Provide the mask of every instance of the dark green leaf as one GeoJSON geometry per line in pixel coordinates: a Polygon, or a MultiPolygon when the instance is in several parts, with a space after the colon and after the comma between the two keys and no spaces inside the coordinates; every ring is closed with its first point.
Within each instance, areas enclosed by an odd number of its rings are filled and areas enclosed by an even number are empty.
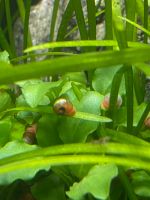
{"type": "Polygon", "coordinates": [[[11,127],[12,125],[10,121],[8,120],[2,120],[4,121],[0,121],[0,147],[7,143],[9,141],[10,137],[11,127]]]}

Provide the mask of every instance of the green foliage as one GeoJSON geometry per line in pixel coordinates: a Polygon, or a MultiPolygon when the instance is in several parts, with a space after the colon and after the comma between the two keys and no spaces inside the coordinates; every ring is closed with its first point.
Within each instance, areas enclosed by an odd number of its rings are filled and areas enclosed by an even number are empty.
{"type": "Polygon", "coordinates": [[[150,91],[145,91],[146,77],[150,75],[150,48],[148,44],[148,37],[150,33],[150,17],[148,13],[149,1],[145,0],[126,0],[123,9],[119,0],[105,0],[105,10],[101,8],[101,1],[96,5],[94,1],[86,0],[84,3],[87,9],[86,13],[81,0],[70,0],[66,6],[61,21],[58,17],[61,1],[57,0],[54,3],[51,24],[46,25],[50,28],[50,40],[46,43],[32,46],[32,35],[29,29],[29,19],[31,7],[33,0],[18,0],[13,4],[8,0],[0,0],[0,7],[0,116],[0,199],[16,200],[34,198],[42,200],[50,199],[55,200],[59,199],[88,200],[106,199],[117,200],[121,199],[138,200],[144,200],[150,198],[149,179],[150,163],[149,144],[150,138],[150,104],[148,99],[150,91]],[[23,31],[23,52],[19,52],[21,56],[17,56],[13,28],[14,23],[18,16],[22,19],[23,31]],[[98,31],[97,21],[101,20],[105,14],[105,40],[96,40],[98,31]],[[140,43],[137,34],[137,29],[144,33],[144,39],[140,38],[140,43]],[[78,41],[70,40],[78,30],[78,41]],[[70,19],[77,22],[73,27],[69,27],[70,19]],[[122,100],[120,105],[117,104],[118,95],[121,95],[122,100]],[[111,94],[105,102],[105,94],[111,94]],[[54,32],[58,26],[57,21],[59,21],[58,33],[54,32]],[[108,108],[103,110],[102,105],[108,108]]]}
{"type": "Polygon", "coordinates": [[[114,178],[118,173],[117,167],[114,165],[106,165],[100,166],[96,165],[92,168],[91,168],[86,177],[78,183],[74,183],[73,185],[67,193],[68,196],[72,199],[77,200],[75,199],[82,200],[84,195],[88,193],[92,194],[95,198],[100,199],[107,199],[109,194],[110,185],[112,178],[114,178]]]}

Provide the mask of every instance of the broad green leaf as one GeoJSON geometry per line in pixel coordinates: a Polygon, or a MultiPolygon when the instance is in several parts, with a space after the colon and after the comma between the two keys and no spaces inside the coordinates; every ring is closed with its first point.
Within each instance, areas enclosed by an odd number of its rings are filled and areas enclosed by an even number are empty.
{"type": "MultiPolygon", "coordinates": [[[[66,117],[67,118],[64,117],[60,119],[58,129],[60,137],[63,141],[65,143],[85,142],[86,139],[88,135],[94,131],[97,127],[99,123],[94,121],[98,121],[96,120],[92,121],[82,120],[87,117],[88,117],[88,115],[86,116],[83,112],[83,115],[81,115],[81,113],[77,113],[74,117],[75,117],[80,114],[81,116],[82,119],[78,119],[66,117]]],[[[80,102],[76,99],[74,97],[73,101],[71,101],[75,107],[77,111],[80,111],[89,113],[97,115],[100,115],[100,104],[103,98],[104,97],[97,92],[92,91],[88,91],[83,97],[80,102]]]]}
{"type": "MultiPolygon", "coordinates": [[[[48,170],[51,167],[47,164],[43,165],[42,167],[35,166],[37,167],[31,166],[29,167],[27,171],[27,169],[24,165],[24,169],[12,170],[10,166],[10,171],[6,173],[1,173],[0,176],[0,184],[3,185],[12,183],[14,180],[18,179],[22,179],[27,180],[33,178],[38,171],[42,169],[48,170]]],[[[15,141],[7,143],[4,147],[0,149],[0,159],[8,157],[16,154],[16,155],[20,153],[27,152],[29,151],[38,149],[38,147],[34,145],[30,145],[23,143],[15,141]]],[[[40,159],[38,158],[35,158],[35,160],[39,159],[39,163],[40,161],[40,159]]],[[[30,159],[27,161],[30,162],[30,159]]]]}
{"type": "Polygon", "coordinates": [[[12,122],[11,135],[10,140],[12,141],[16,140],[19,141],[23,141],[23,135],[25,131],[25,124],[20,123],[18,120],[13,120],[12,122]]]}
{"type": "Polygon", "coordinates": [[[38,122],[38,129],[36,134],[38,145],[42,146],[43,147],[54,145],[60,144],[61,142],[61,141],[58,135],[57,129],[57,125],[58,117],[56,115],[52,115],[48,114],[50,115],[43,115],[39,121],[38,122]]]}
{"type": "MultiPolygon", "coordinates": [[[[106,69],[107,68],[96,69],[94,73],[92,84],[93,88],[97,91],[104,95],[108,93],[110,93],[111,86],[113,78],[115,74],[121,66],[114,66],[110,67],[106,69]]],[[[122,82],[121,86],[120,91],[121,94],[125,93],[124,83],[122,82]]]]}
{"type": "Polygon", "coordinates": [[[78,82],[84,84],[86,84],[87,80],[86,81],[86,76],[84,72],[75,72],[73,73],[67,73],[61,78],[66,78],[70,81],[73,81],[78,82]]]}
{"type": "Polygon", "coordinates": [[[38,181],[33,185],[31,189],[32,191],[33,196],[37,199],[46,200],[50,199],[51,200],[66,200],[65,193],[65,186],[64,184],[57,175],[53,174],[50,174],[50,175],[43,178],[38,181]]]}
{"type": "Polygon", "coordinates": [[[133,173],[131,177],[132,179],[132,183],[134,190],[135,194],[142,197],[150,197],[150,178],[149,174],[145,171],[143,170],[139,170],[141,171],[137,171],[133,173]]]}
{"type": "Polygon", "coordinates": [[[78,183],[74,183],[72,187],[70,187],[70,191],[67,192],[68,197],[74,200],[82,200],[84,196],[85,195],[89,193],[93,195],[96,199],[107,199],[109,195],[110,185],[113,178],[117,176],[118,172],[116,165],[112,164],[109,164],[105,165],[97,165],[92,168],[91,169],[87,175],[78,183]]]}
{"type": "Polygon", "coordinates": [[[27,103],[33,108],[39,105],[44,105],[42,104],[48,105],[50,102],[46,96],[45,94],[48,92],[51,86],[50,87],[50,83],[40,83],[36,84],[25,85],[22,89],[23,94],[27,103]]]}
{"type": "Polygon", "coordinates": [[[7,62],[5,63],[10,63],[9,60],[9,55],[7,51],[2,51],[4,52],[0,52],[0,61],[7,62]]]}
{"type": "Polygon", "coordinates": [[[11,106],[12,102],[10,95],[6,92],[4,91],[0,91],[0,112],[1,112],[7,109],[11,106]]]}
{"type": "Polygon", "coordinates": [[[4,145],[8,142],[10,138],[10,134],[12,125],[10,121],[8,120],[4,120],[0,121],[0,147],[4,145]]]}

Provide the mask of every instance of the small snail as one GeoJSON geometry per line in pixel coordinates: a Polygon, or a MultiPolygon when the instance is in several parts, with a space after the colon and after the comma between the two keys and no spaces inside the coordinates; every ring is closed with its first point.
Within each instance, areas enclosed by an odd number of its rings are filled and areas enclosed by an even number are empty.
{"type": "Polygon", "coordinates": [[[53,107],[53,109],[57,114],[69,116],[73,116],[75,113],[76,112],[74,107],[73,106],[71,102],[64,98],[59,98],[61,99],[57,99],[54,104],[53,107]]]}
{"type": "Polygon", "coordinates": [[[147,117],[144,122],[144,125],[148,128],[150,128],[150,117],[147,117]]]}
{"type": "MultiPolygon", "coordinates": [[[[110,105],[110,94],[106,94],[108,95],[105,95],[103,100],[101,104],[101,109],[106,110],[108,110],[110,105]]],[[[116,104],[117,108],[120,108],[122,104],[122,98],[119,94],[117,100],[116,104]]]]}
{"type": "Polygon", "coordinates": [[[33,124],[31,125],[26,127],[25,131],[23,135],[23,138],[24,142],[28,143],[29,144],[36,144],[37,143],[36,136],[37,128],[37,124],[33,124]]]}

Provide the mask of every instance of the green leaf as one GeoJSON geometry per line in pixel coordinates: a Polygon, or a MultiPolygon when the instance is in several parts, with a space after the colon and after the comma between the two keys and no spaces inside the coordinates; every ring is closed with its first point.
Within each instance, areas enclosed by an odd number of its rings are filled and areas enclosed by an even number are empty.
{"type": "Polygon", "coordinates": [[[11,63],[9,61],[9,55],[7,51],[2,51],[4,52],[0,52],[0,61],[3,61],[7,63],[11,63]]]}
{"type": "Polygon", "coordinates": [[[74,116],[74,118],[64,117],[60,118],[58,129],[60,136],[64,143],[70,143],[81,142],[85,142],[86,139],[88,135],[94,131],[97,127],[99,123],[95,121],[96,116],[93,116],[96,115],[100,115],[100,104],[103,98],[104,97],[97,92],[92,91],[88,91],[83,97],[80,102],[76,99],[74,99],[71,101],[75,107],[77,111],[82,111],[83,113],[77,112],[74,116]],[[78,116],[79,114],[81,119],[75,119],[76,115],[78,116]],[[87,117],[84,113],[84,112],[89,113],[89,117],[87,114],[87,117]],[[88,116],[90,120],[92,121],[87,121],[88,116]],[[90,113],[93,114],[95,114],[91,116],[90,117],[90,113]],[[91,120],[92,118],[95,120],[91,120]],[[83,119],[85,119],[86,117],[86,120],[83,119]]]}
{"type": "MultiPolygon", "coordinates": [[[[22,179],[26,180],[30,179],[35,176],[35,175],[40,169],[44,169],[47,170],[51,167],[47,164],[44,165],[39,167],[38,166],[34,167],[32,166],[27,170],[24,165],[24,167],[23,169],[13,170],[11,170],[7,173],[1,173],[0,176],[0,184],[2,185],[9,184],[15,180],[18,179],[22,179]]],[[[39,148],[35,145],[30,145],[23,143],[15,141],[7,143],[4,147],[0,149],[0,159],[5,158],[10,156],[19,154],[20,153],[27,152],[29,151],[38,149],[39,148]]],[[[40,160],[41,159],[37,158],[35,160],[39,159],[39,161],[40,163],[40,160]]],[[[27,161],[30,162],[30,159],[27,161]]]]}
{"type": "Polygon", "coordinates": [[[12,125],[10,121],[8,120],[2,120],[4,121],[0,121],[0,147],[7,143],[9,141],[10,137],[11,127],[12,125]]]}
{"type": "Polygon", "coordinates": [[[51,200],[66,200],[65,193],[65,186],[64,184],[57,175],[53,174],[50,174],[50,175],[44,178],[40,179],[40,181],[36,182],[32,187],[32,192],[33,196],[37,199],[46,200],[50,199],[51,200]]]}
{"type": "Polygon", "coordinates": [[[6,92],[4,91],[0,91],[0,112],[1,112],[9,108],[12,102],[10,95],[6,92]]]}
{"type": "Polygon", "coordinates": [[[38,83],[36,84],[30,84],[26,85],[22,88],[22,92],[24,96],[26,101],[28,104],[29,105],[33,108],[39,105],[48,105],[50,102],[48,98],[45,94],[48,92],[51,86],[50,87],[50,83],[38,83]]]}
{"type": "Polygon", "coordinates": [[[52,115],[48,114],[50,115],[43,115],[41,119],[38,122],[38,129],[36,135],[38,143],[38,145],[42,146],[43,147],[59,144],[61,143],[61,141],[58,135],[57,128],[56,129],[57,125],[57,123],[58,117],[56,115],[52,115]]]}
{"type": "MultiPolygon", "coordinates": [[[[82,47],[82,46],[84,47],[93,46],[97,47],[102,46],[117,46],[117,42],[114,40],[80,40],[78,41],[68,41],[56,42],[46,43],[35,46],[33,46],[29,48],[24,51],[25,53],[41,49],[55,48],[64,47],[82,47]]],[[[141,43],[133,42],[128,42],[128,45],[131,47],[140,47],[144,46],[146,47],[147,45],[141,43]]]]}
{"type": "MultiPolygon", "coordinates": [[[[114,66],[107,68],[108,69],[104,68],[96,69],[94,73],[92,84],[93,88],[97,91],[104,95],[110,92],[112,81],[115,74],[121,66],[114,66]]],[[[124,85],[122,82],[121,87],[121,94],[126,92],[125,91],[124,85]]]]}
{"type": "Polygon", "coordinates": [[[7,63],[2,63],[2,65],[0,69],[0,84],[12,83],[12,82],[26,79],[35,78],[47,75],[62,74],[62,73],[80,71],[87,70],[91,70],[97,68],[107,67],[114,66],[126,63],[131,64],[149,60],[149,55],[150,49],[148,45],[145,46],[147,47],[141,48],[129,48],[124,50],[118,51],[106,51],[102,52],[86,53],[74,56],[67,56],[63,57],[39,62],[35,62],[24,64],[18,65],[18,67],[12,67],[7,65],[7,63]],[[6,72],[7,69],[7,74],[6,72]]]}
{"type": "Polygon", "coordinates": [[[88,193],[92,194],[95,198],[100,199],[107,199],[109,194],[110,184],[113,178],[117,176],[118,172],[116,165],[112,164],[109,164],[105,165],[97,165],[92,168],[91,169],[87,175],[87,176],[82,179],[79,183],[74,183],[73,185],[67,193],[68,197],[74,200],[82,200],[84,195],[88,194],[88,193]]]}
{"type": "Polygon", "coordinates": [[[103,122],[101,123],[107,122],[111,122],[112,120],[110,118],[97,115],[89,113],[83,112],[76,112],[76,114],[72,117],[76,118],[90,121],[97,122],[103,122]]]}
{"type": "Polygon", "coordinates": [[[150,197],[150,177],[148,173],[147,173],[143,170],[139,171],[137,171],[132,174],[132,183],[134,190],[135,194],[142,197],[150,197]]]}

